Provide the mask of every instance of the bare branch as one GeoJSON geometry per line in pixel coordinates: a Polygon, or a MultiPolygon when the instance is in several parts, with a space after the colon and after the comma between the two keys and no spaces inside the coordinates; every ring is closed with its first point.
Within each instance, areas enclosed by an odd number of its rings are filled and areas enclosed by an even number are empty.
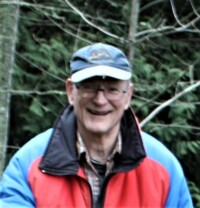
{"type": "Polygon", "coordinates": [[[184,23],[183,25],[182,23],[179,19],[177,14],[175,4],[174,6],[174,1],[172,0],[170,0],[171,5],[173,14],[177,22],[181,27],[185,27],[184,23]]]}
{"type": "Polygon", "coordinates": [[[155,109],[140,123],[141,127],[142,127],[153,118],[162,110],[166,107],[168,106],[181,97],[185,94],[191,91],[200,86],[200,81],[196,82],[195,84],[191,85],[179,93],[177,94],[172,98],[166,101],[159,106],[155,109]]]}
{"type": "Polygon", "coordinates": [[[54,20],[53,21],[53,17],[52,19],[49,14],[43,11],[42,10],[42,14],[43,14],[57,27],[62,31],[65,32],[65,33],[70,35],[76,39],[78,39],[88,43],[89,44],[92,42],[90,41],[89,40],[82,37],[78,35],[73,33],[73,32],[70,31],[65,29],[66,28],[62,28],[64,27],[58,23],[54,20]]]}
{"type": "MultiPolygon", "coordinates": [[[[66,95],[66,92],[64,91],[53,90],[45,91],[29,90],[10,90],[8,91],[13,95],[30,95],[35,94],[43,96],[44,95],[66,95]]],[[[0,93],[5,92],[6,92],[9,90],[4,90],[0,89],[0,93]]]]}
{"type": "Polygon", "coordinates": [[[159,4],[157,3],[161,3],[165,1],[166,0],[154,0],[156,1],[151,1],[149,2],[144,6],[140,9],[140,13],[148,9],[153,6],[159,4]]]}
{"type": "Polygon", "coordinates": [[[196,9],[194,4],[193,0],[190,0],[191,5],[194,12],[196,16],[200,17],[200,15],[196,9]]]}
{"type": "Polygon", "coordinates": [[[163,34],[171,34],[177,32],[186,32],[195,33],[199,33],[200,31],[197,27],[195,30],[194,26],[196,22],[200,20],[200,17],[192,1],[192,0],[191,1],[192,7],[197,17],[190,21],[186,24],[184,24],[179,20],[174,3],[174,0],[170,0],[173,14],[175,18],[177,23],[178,23],[179,27],[173,26],[163,26],[163,25],[159,27],[146,30],[139,32],[134,36],[137,38],[137,42],[140,42],[145,39],[150,37],[154,37],[159,36],[162,32],[162,36],[163,34]],[[192,29],[190,28],[193,27],[192,29]]]}
{"type": "Polygon", "coordinates": [[[44,10],[59,11],[70,11],[65,8],[62,8],[57,6],[57,7],[50,6],[39,4],[34,3],[30,3],[22,1],[12,1],[9,0],[5,1],[0,1],[0,5],[19,5],[21,7],[26,7],[39,8],[44,10]]]}
{"type": "Polygon", "coordinates": [[[85,15],[77,8],[73,5],[67,0],[64,0],[68,5],[69,6],[83,19],[86,23],[100,31],[105,34],[109,36],[119,40],[123,42],[125,41],[123,38],[116,35],[107,31],[100,27],[99,27],[87,19],[85,15]]]}
{"type": "Polygon", "coordinates": [[[0,150],[2,148],[9,149],[13,149],[17,150],[21,148],[18,146],[8,145],[4,145],[6,146],[0,146],[0,150]]]}
{"type": "Polygon", "coordinates": [[[171,5],[173,14],[175,18],[177,23],[181,26],[181,28],[185,29],[191,27],[189,26],[193,26],[195,22],[196,23],[200,18],[200,17],[197,12],[192,1],[192,0],[190,1],[193,9],[195,13],[197,16],[198,17],[194,19],[187,24],[183,24],[179,19],[177,14],[175,5],[174,4],[174,0],[170,0],[171,5]]]}
{"type": "Polygon", "coordinates": [[[200,130],[200,127],[196,126],[186,125],[179,124],[177,123],[167,124],[153,123],[155,124],[151,124],[149,125],[155,128],[151,129],[151,133],[152,132],[161,128],[180,128],[196,130],[200,130]]]}

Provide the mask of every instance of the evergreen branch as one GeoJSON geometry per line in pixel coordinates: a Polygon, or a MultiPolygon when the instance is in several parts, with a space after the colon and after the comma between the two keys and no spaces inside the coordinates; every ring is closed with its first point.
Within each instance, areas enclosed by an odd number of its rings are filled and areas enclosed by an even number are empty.
{"type": "Polygon", "coordinates": [[[144,119],[143,120],[140,124],[141,128],[142,127],[148,122],[151,120],[162,110],[173,103],[175,101],[187,93],[191,91],[200,86],[200,81],[196,82],[196,83],[191,85],[179,93],[175,95],[175,96],[168,100],[163,103],[155,109],[144,119]]]}
{"type": "Polygon", "coordinates": [[[62,25],[61,25],[52,19],[49,15],[45,13],[45,16],[55,25],[61,30],[66,33],[72,36],[73,37],[86,42],[89,44],[91,44],[91,40],[90,42],[89,40],[82,37],[78,35],[73,33],[74,32],[70,32],[70,31],[63,28],[62,25]]]}
{"type": "MultiPolygon", "coordinates": [[[[80,39],[78,40],[82,40],[88,43],[89,44],[90,44],[92,43],[88,40],[84,38],[74,34],[74,33],[70,31],[65,29],[62,25],[58,23],[54,20],[53,19],[52,17],[51,19],[52,14],[51,16],[48,12],[44,12],[44,9],[41,7],[35,7],[36,10],[40,13],[44,15],[57,27],[62,31],[70,35],[75,38],[80,39]]],[[[63,20],[62,17],[59,17],[58,14],[55,19],[55,16],[53,16],[55,20],[56,19],[60,19],[59,18],[62,20],[63,20]]],[[[73,30],[74,28],[71,27],[73,30]]],[[[71,26],[67,26],[69,27],[71,26]]]]}
{"type": "Polygon", "coordinates": [[[65,80],[64,80],[59,77],[55,75],[40,67],[36,64],[31,61],[23,56],[19,53],[15,51],[15,54],[28,63],[32,66],[44,73],[45,73],[54,78],[62,82],[65,82],[65,80]]]}

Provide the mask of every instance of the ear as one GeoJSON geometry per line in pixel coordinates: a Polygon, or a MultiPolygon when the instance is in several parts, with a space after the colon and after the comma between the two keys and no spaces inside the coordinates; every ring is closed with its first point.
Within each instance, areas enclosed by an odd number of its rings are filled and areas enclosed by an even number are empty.
{"type": "Polygon", "coordinates": [[[73,105],[74,101],[73,96],[73,84],[70,78],[68,78],[65,83],[66,88],[66,92],[68,99],[69,104],[73,105]]]}
{"type": "Polygon", "coordinates": [[[129,108],[132,98],[134,91],[134,87],[133,83],[130,83],[129,86],[127,94],[127,97],[124,108],[126,110],[129,108]]]}

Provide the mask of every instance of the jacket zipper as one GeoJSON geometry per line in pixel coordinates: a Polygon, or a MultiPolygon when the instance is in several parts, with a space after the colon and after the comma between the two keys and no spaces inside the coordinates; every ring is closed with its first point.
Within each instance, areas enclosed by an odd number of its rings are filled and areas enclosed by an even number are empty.
{"type": "Polygon", "coordinates": [[[96,205],[95,203],[95,208],[103,208],[104,206],[105,199],[107,187],[109,182],[111,178],[115,173],[110,173],[110,174],[106,176],[102,184],[102,188],[98,199],[96,205]]]}

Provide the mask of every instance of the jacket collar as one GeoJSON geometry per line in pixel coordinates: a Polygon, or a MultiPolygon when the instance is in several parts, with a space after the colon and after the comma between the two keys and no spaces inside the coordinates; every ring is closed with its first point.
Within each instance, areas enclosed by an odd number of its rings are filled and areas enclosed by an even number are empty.
{"type": "MultiPolygon", "coordinates": [[[[76,145],[76,118],[72,106],[67,106],[61,113],[58,117],[55,123],[53,132],[48,146],[39,166],[39,168],[46,172],[50,174],[57,175],[77,175],[79,168],[79,160],[76,145]]],[[[122,172],[127,171],[135,167],[143,160],[146,155],[142,141],[139,129],[134,115],[131,109],[127,109],[124,113],[123,117],[121,121],[122,147],[122,152],[116,156],[115,160],[117,161],[116,165],[113,171],[116,172],[122,172]]]]}

